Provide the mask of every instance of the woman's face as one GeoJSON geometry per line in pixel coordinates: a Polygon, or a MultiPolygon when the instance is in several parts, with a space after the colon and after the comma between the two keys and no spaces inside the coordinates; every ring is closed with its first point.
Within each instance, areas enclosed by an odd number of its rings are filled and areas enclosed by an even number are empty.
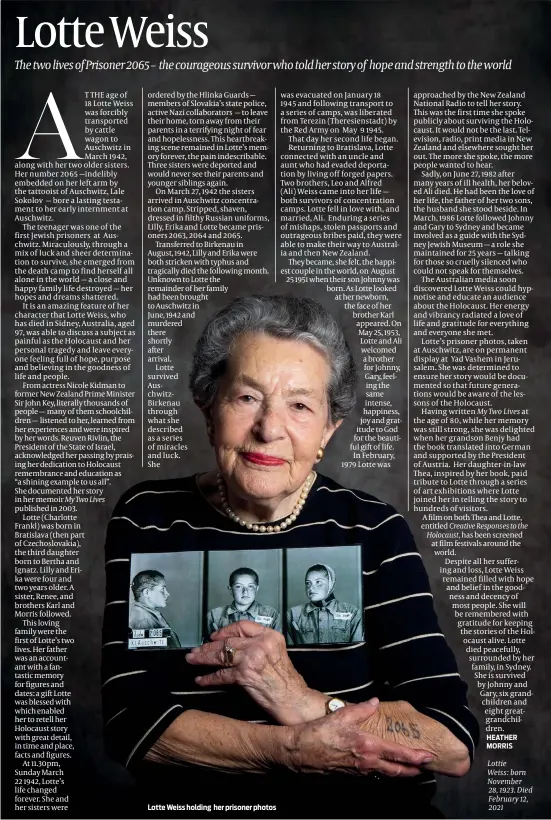
{"type": "Polygon", "coordinates": [[[167,589],[164,580],[151,587],[147,587],[145,592],[144,597],[148,606],[154,609],[166,608],[167,600],[170,594],[167,589]]]}
{"type": "Polygon", "coordinates": [[[328,574],[322,571],[314,570],[306,574],[305,584],[307,597],[311,600],[315,602],[323,600],[328,596],[330,584],[328,574]]]}
{"type": "Polygon", "coordinates": [[[234,584],[230,587],[233,597],[233,599],[237,605],[245,606],[249,607],[253,604],[256,598],[258,587],[253,576],[247,575],[240,575],[235,578],[234,584]]]}
{"type": "Polygon", "coordinates": [[[246,334],[236,340],[209,417],[213,428],[212,439],[220,471],[227,485],[241,498],[258,500],[281,499],[294,492],[304,483],[315,461],[318,449],[325,446],[338,425],[330,423],[327,399],[327,387],[330,370],[324,355],[306,343],[272,338],[263,334],[246,334]]]}

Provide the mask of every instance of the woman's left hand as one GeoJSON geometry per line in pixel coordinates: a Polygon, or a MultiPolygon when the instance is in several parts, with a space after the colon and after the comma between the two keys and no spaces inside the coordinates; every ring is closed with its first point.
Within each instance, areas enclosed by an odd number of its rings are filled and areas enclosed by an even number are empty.
{"type": "Polygon", "coordinates": [[[245,688],[253,700],[281,724],[290,725],[319,717],[325,713],[325,703],[327,699],[322,693],[309,689],[301,675],[295,669],[287,653],[285,639],[280,632],[244,619],[224,627],[211,635],[211,642],[192,649],[186,656],[187,663],[197,665],[222,667],[214,672],[199,676],[195,680],[201,686],[213,686],[237,684],[245,688]],[[226,649],[228,645],[233,651],[232,665],[228,667],[226,649]]]}

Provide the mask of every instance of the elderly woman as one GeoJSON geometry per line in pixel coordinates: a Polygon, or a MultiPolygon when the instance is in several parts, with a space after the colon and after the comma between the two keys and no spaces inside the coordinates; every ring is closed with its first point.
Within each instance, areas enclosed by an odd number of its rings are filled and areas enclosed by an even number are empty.
{"type": "Polygon", "coordinates": [[[109,526],[107,545],[107,596],[104,626],[103,686],[106,741],[111,754],[135,772],[149,767],[146,783],[166,804],[169,793],[178,803],[215,804],[225,816],[242,815],[244,805],[276,806],[264,814],[285,817],[428,817],[435,772],[458,776],[468,772],[477,736],[477,724],[466,704],[466,689],[435,615],[426,572],[405,521],[392,507],[360,491],[345,489],[316,471],[325,447],[355,402],[356,378],[353,358],[336,321],[313,300],[279,296],[238,298],[210,321],[196,346],[190,383],[194,401],[203,413],[217,469],[183,479],[147,482],[128,491],[118,503],[109,526]],[[128,652],[125,644],[128,622],[129,555],[135,553],[286,548],[359,545],[362,549],[364,640],[357,643],[287,647],[281,632],[242,619],[212,634],[210,641],[187,652],[128,652]]]}

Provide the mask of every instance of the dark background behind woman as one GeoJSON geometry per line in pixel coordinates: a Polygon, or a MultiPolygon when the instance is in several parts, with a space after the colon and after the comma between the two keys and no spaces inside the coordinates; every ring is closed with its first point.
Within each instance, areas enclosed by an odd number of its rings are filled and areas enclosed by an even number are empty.
{"type": "MultiPolygon", "coordinates": [[[[110,754],[137,775],[144,803],[150,803],[160,777],[172,803],[179,793],[181,765],[195,767],[189,772],[196,796],[232,790],[234,782],[256,798],[277,805],[277,816],[331,817],[340,811],[340,792],[345,791],[353,805],[348,814],[360,817],[429,817],[436,773],[462,777],[469,771],[479,730],[467,704],[464,685],[435,615],[426,572],[403,517],[386,503],[360,491],[342,487],[316,471],[327,446],[356,402],[358,386],[354,359],[335,318],[316,301],[305,298],[257,295],[234,299],[206,324],[194,349],[189,389],[203,417],[216,461],[215,469],[168,481],[150,481],[131,487],[118,502],[109,525],[106,546],[106,602],[103,632],[102,683],[106,744],[110,754]],[[212,625],[210,639],[181,657],[172,652],[132,653],[126,651],[128,567],[134,552],[165,554],[169,551],[206,551],[207,570],[215,543],[218,549],[289,550],[297,561],[303,547],[320,549],[316,562],[302,565],[307,602],[286,610],[289,650],[281,633],[248,620],[212,625]],[[340,572],[346,554],[350,556],[363,591],[361,609],[340,597],[335,568],[319,559],[329,545],[340,572]],[[308,796],[315,790],[323,807],[314,809],[308,796]],[[284,789],[287,781],[295,793],[291,802],[284,789]],[[239,782],[226,773],[242,772],[239,782]]],[[[243,593],[250,603],[259,578],[251,568],[243,593]]]]}
{"type": "MultiPolygon", "coordinates": [[[[542,121],[548,86],[548,28],[536,3],[451,4],[435,11],[428,3],[385,4],[348,4],[335,13],[335,3],[318,4],[314,17],[295,8],[286,23],[278,6],[241,6],[239,15],[228,5],[209,12],[209,30],[218,31],[217,59],[233,59],[237,50],[242,59],[264,58],[268,50],[276,60],[280,52],[272,47],[266,31],[279,31],[279,42],[287,44],[289,58],[310,56],[324,42],[333,59],[348,60],[352,51],[381,60],[418,53],[426,60],[446,58],[451,53],[490,59],[513,58],[516,84],[533,89],[534,120],[542,121]]],[[[133,482],[150,477],[152,471],[140,470],[135,458],[121,479],[106,489],[106,504],[79,513],[87,538],[80,557],[82,572],[75,585],[76,607],[71,618],[70,635],[75,638],[67,668],[67,687],[72,693],[70,728],[75,748],[67,776],[75,817],[117,816],[110,798],[120,792],[122,800],[133,783],[125,771],[107,758],[103,746],[99,692],[100,633],[104,598],[103,539],[109,515],[120,494],[133,482]]],[[[540,694],[525,714],[513,755],[520,768],[528,768],[535,788],[529,816],[545,816],[548,805],[549,703],[544,642],[537,635],[533,647],[537,659],[529,683],[540,694]]],[[[33,88],[29,76],[6,70],[4,103],[10,131],[5,137],[5,159],[9,164],[27,143],[46,93],[51,91],[61,100],[70,101],[90,83],[85,76],[48,72],[33,88]]],[[[404,436],[396,450],[396,460],[390,470],[348,471],[342,468],[342,446],[327,449],[323,471],[345,485],[360,487],[406,510],[406,453],[404,436]]],[[[524,544],[535,567],[545,574],[548,564],[546,532],[549,479],[543,449],[536,448],[530,460],[534,480],[526,512],[530,525],[524,544]]],[[[421,533],[419,515],[407,515],[432,580],[436,609],[469,688],[477,716],[483,717],[476,685],[450,606],[449,597],[438,580],[440,562],[428,550],[421,533]]],[[[487,805],[486,769],[482,764],[470,773],[468,791],[463,782],[441,778],[438,802],[451,817],[485,816],[487,805]]],[[[155,471],[158,478],[201,470],[210,453],[200,416],[184,394],[180,414],[192,445],[182,459],[155,471]]],[[[193,74],[194,89],[249,87],[261,91],[266,81],[247,74],[221,76],[193,74]]],[[[189,355],[199,331],[199,323],[186,325],[175,336],[173,347],[181,385],[188,381],[189,355]]],[[[548,429],[548,393],[536,355],[529,366],[535,384],[533,418],[539,431],[548,429]]],[[[350,313],[320,288],[301,286],[301,294],[322,300],[344,326],[359,357],[359,347],[350,313]]],[[[538,350],[548,342],[548,311],[543,300],[533,308],[531,341],[538,350]]],[[[396,94],[398,114],[405,121],[403,77],[377,75],[378,88],[396,94]]],[[[548,240],[541,227],[533,239],[542,263],[532,273],[541,286],[548,278],[548,240]]],[[[405,148],[397,151],[395,192],[405,213],[405,148]]],[[[530,592],[531,612],[543,620],[548,607],[545,585],[530,592]]],[[[485,88],[486,78],[477,79],[470,73],[461,79],[440,77],[438,85],[468,89],[474,82],[485,88]]],[[[291,88],[315,88],[320,76],[290,75],[279,78],[291,88]]],[[[15,384],[11,376],[12,339],[7,336],[5,401],[10,405],[15,384]]],[[[364,88],[365,77],[330,77],[333,88],[364,88]]],[[[229,284],[232,297],[258,288],[257,283],[235,277],[229,284]]],[[[405,419],[404,381],[396,380],[389,393],[405,419]]],[[[6,62],[21,56],[15,49],[14,29],[4,28],[6,62]]],[[[339,440],[351,442],[360,411],[345,421],[339,440]]],[[[79,4],[80,18],[100,19],[97,3],[79,4]]],[[[226,301],[213,295],[200,313],[205,320],[226,301]]],[[[140,220],[134,219],[128,234],[137,254],[140,243],[140,220]]],[[[187,19],[187,8],[182,2],[162,7],[180,19],[187,19]]],[[[10,480],[12,440],[6,424],[6,479],[10,480]]],[[[66,13],[66,6],[50,2],[47,18],[54,20],[66,13]]],[[[135,429],[124,446],[136,454],[140,449],[139,431],[135,429]]],[[[273,253],[271,240],[261,250],[261,263],[270,266],[273,253]]],[[[76,110],[67,121],[71,133],[81,128],[81,115],[76,110]]],[[[395,306],[397,317],[406,320],[406,296],[400,296],[395,306]]],[[[122,5],[104,3],[102,14],[121,14],[122,5]]],[[[6,280],[13,239],[8,229],[6,233],[6,280]]],[[[141,3],[140,14],[154,14],[160,3],[141,3]]],[[[536,183],[545,184],[545,169],[538,163],[534,169],[536,183]]],[[[101,52],[104,59],[119,59],[119,52],[106,46],[101,52]]],[[[505,91],[511,86],[511,76],[491,80],[505,91]]],[[[6,761],[10,757],[13,737],[4,730],[6,761]]],[[[138,181],[128,180],[127,190],[139,200],[138,181]]],[[[131,296],[135,317],[140,318],[138,289],[131,296]]],[[[8,511],[4,518],[8,546],[13,528],[8,511]]],[[[146,92],[161,82],[142,75],[146,92]]],[[[139,127],[131,137],[135,152],[139,152],[139,127]]],[[[411,90],[427,82],[427,78],[411,78],[411,90]]],[[[141,390],[137,367],[130,387],[141,390]]],[[[36,21],[46,18],[44,5],[37,10],[36,21]]],[[[137,12],[137,5],[126,4],[124,14],[137,12]]],[[[10,614],[5,621],[4,638],[10,633],[10,614]]],[[[13,583],[6,578],[8,601],[13,583]]],[[[171,90],[174,82],[167,77],[164,87],[171,90]]],[[[543,145],[544,126],[537,125],[543,145]]],[[[102,78],[102,87],[110,86],[110,79],[102,78]]],[[[20,6],[12,4],[13,19],[20,6]]],[[[14,304],[5,306],[7,318],[14,304]]],[[[266,186],[265,201],[272,195],[266,186]]]]}

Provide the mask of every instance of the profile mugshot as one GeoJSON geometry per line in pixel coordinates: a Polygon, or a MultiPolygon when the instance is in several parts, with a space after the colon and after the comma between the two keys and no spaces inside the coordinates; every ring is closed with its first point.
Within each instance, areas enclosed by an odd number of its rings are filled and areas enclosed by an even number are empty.
{"type": "Polygon", "coordinates": [[[134,598],[129,611],[129,628],[133,630],[171,629],[167,639],[167,648],[180,648],[181,644],[177,635],[160,611],[166,607],[167,600],[170,594],[167,589],[164,575],[156,570],[145,570],[136,574],[132,580],[131,587],[134,598]]]}
{"type": "Polygon", "coordinates": [[[281,632],[282,626],[280,614],[274,607],[260,604],[256,599],[259,586],[259,577],[255,570],[248,567],[241,567],[234,570],[229,577],[228,589],[232,596],[232,602],[227,605],[217,607],[208,611],[207,616],[207,631],[209,635],[225,626],[243,620],[249,620],[281,632]]]}
{"type": "Polygon", "coordinates": [[[333,593],[336,583],[336,573],[329,565],[318,563],[308,568],[305,578],[305,590],[308,600],[305,604],[292,607],[287,614],[288,641],[291,645],[339,643],[351,643],[363,640],[362,612],[355,606],[338,600],[333,593]]]}

